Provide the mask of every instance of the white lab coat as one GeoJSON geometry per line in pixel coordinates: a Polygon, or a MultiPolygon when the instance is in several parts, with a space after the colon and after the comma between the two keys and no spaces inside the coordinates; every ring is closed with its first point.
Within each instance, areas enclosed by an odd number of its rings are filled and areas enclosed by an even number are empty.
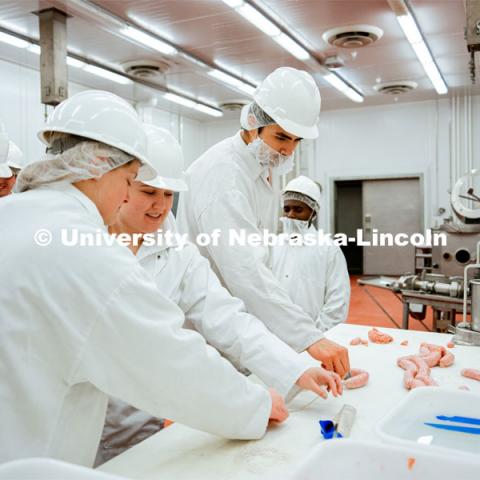
{"type": "Polygon", "coordinates": [[[269,392],[241,375],[195,332],[183,328],[184,316],[180,309],[160,293],[155,284],[128,249],[120,245],[96,247],[66,246],[60,242],[61,229],[74,227],[84,233],[107,232],[96,206],[74,186],[62,183],[16,195],[0,202],[0,286],[0,400],[0,463],[20,457],[48,456],[75,463],[92,465],[104,423],[108,395],[117,397],[155,416],[164,416],[199,429],[230,438],[260,438],[265,432],[271,407],[269,392]],[[53,237],[52,244],[43,247],[33,244],[34,233],[41,228],[51,230],[53,237]]]}
{"type": "MultiPolygon", "coordinates": [[[[256,375],[267,385],[274,388],[283,396],[294,395],[298,390],[294,385],[302,373],[316,363],[307,356],[301,356],[274,335],[256,318],[246,312],[242,301],[230,295],[220,282],[210,267],[208,260],[201,256],[196,246],[190,243],[180,249],[175,243],[169,246],[141,246],[137,254],[140,264],[153,276],[160,291],[181,308],[185,315],[184,327],[196,330],[213,346],[239,367],[246,368],[256,375]]],[[[102,463],[142,440],[147,436],[162,428],[161,422],[147,414],[136,411],[127,404],[116,399],[112,399],[109,404],[106,421],[97,463],[102,463]]],[[[175,231],[174,218],[168,218],[169,226],[163,230],[175,231]]]]}
{"type": "MultiPolygon", "coordinates": [[[[272,271],[289,294],[292,301],[298,305],[314,319],[317,327],[324,332],[345,320],[348,312],[350,293],[350,285],[347,267],[343,253],[339,247],[326,237],[323,237],[325,244],[308,246],[304,245],[278,245],[273,247],[270,262],[272,271]]],[[[305,233],[317,236],[317,231],[313,225],[305,233]]]]}
{"type": "Polygon", "coordinates": [[[177,220],[179,231],[190,235],[190,239],[194,241],[199,233],[211,233],[218,228],[223,232],[217,246],[200,247],[200,252],[209,259],[220,280],[233,295],[243,300],[249,312],[261,319],[269,329],[298,352],[302,351],[323,337],[322,332],[317,329],[312,319],[298,306],[294,304],[267,265],[270,250],[263,246],[232,246],[228,244],[229,229],[244,230],[248,234],[262,234],[264,228],[276,234],[279,194],[269,184],[259,163],[249,151],[238,132],[234,137],[228,138],[213,146],[189,167],[186,173],[189,190],[180,196],[177,220]]]}

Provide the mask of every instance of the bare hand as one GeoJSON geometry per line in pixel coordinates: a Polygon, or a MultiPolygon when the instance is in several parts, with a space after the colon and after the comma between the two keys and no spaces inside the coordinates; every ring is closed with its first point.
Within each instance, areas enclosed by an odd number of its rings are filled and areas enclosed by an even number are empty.
{"type": "Polygon", "coordinates": [[[310,346],[307,350],[310,355],[317,360],[319,360],[327,370],[335,372],[342,378],[350,371],[350,367],[348,351],[346,348],[336,343],[325,338],[324,338],[310,346]]]}
{"type": "Polygon", "coordinates": [[[326,390],[330,391],[335,398],[343,393],[343,388],[340,377],[337,373],[330,372],[323,368],[319,367],[314,367],[305,371],[296,382],[296,385],[302,389],[309,390],[326,399],[328,395],[326,390]]]}
{"type": "Polygon", "coordinates": [[[272,400],[272,408],[269,419],[276,422],[283,422],[289,415],[288,411],[285,404],[284,400],[277,391],[273,389],[268,389],[272,400]]]}

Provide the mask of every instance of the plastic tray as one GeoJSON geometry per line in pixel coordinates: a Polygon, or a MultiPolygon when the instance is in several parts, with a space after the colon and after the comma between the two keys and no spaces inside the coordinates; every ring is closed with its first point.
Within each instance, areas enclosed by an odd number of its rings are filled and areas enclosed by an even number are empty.
{"type": "Polygon", "coordinates": [[[375,443],[357,441],[346,439],[326,441],[316,447],[293,473],[289,476],[287,480],[315,480],[322,479],[367,480],[377,479],[394,480],[437,480],[447,478],[452,478],[464,480],[478,480],[480,468],[480,458],[476,461],[473,457],[465,458],[447,457],[434,452],[430,452],[420,449],[375,443]]]}
{"type": "Polygon", "coordinates": [[[423,387],[412,391],[384,418],[376,426],[376,431],[382,440],[388,443],[439,451],[451,455],[474,455],[480,459],[480,435],[476,435],[437,429],[424,425],[425,422],[451,424],[450,422],[442,422],[436,419],[436,415],[473,417],[480,418],[480,395],[469,391],[451,390],[435,387],[423,387]]]}

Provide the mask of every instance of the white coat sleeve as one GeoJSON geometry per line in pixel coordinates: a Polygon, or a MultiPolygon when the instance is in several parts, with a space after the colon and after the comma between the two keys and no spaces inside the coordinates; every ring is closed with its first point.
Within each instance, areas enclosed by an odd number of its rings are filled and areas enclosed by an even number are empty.
{"type": "Polygon", "coordinates": [[[276,389],[285,398],[303,372],[312,366],[312,362],[297,353],[267,329],[259,319],[247,313],[242,301],[234,297],[220,284],[207,259],[200,255],[196,247],[190,246],[193,250],[189,256],[189,263],[182,282],[183,286],[179,305],[185,314],[186,323],[192,326],[213,346],[228,357],[235,364],[252,372],[267,385],[276,389]]]}
{"type": "Polygon", "coordinates": [[[269,249],[265,246],[237,245],[229,246],[229,231],[243,232],[247,235],[253,234],[262,235],[256,224],[255,216],[245,195],[238,189],[225,190],[216,197],[214,202],[197,217],[199,232],[211,233],[218,228],[222,232],[217,245],[207,245],[208,252],[230,293],[243,300],[249,312],[259,318],[267,328],[299,353],[323,337],[322,331],[318,330],[313,319],[298,306],[294,304],[271,270],[267,266],[269,249]]]}
{"type": "Polygon", "coordinates": [[[317,327],[323,331],[327,331],[336,325],[346,320],[348,313],[350,294],[350,283],[347,266],[343,253],[339,247],[331,246],[328,251],[325,284],[325,290],[324,303],[317,317],[316,321],[317,327]]]}
{"type": "Polygon", "coordinates": [[[258,439],[265,433],[271,408],[271,398],[264,388],[254,384],[239,373],[195,332],[182,327],[184,320],[181,310],[161,294],[151,277],[137,264],[106,300],[104,308],[98,314],[72,377],[72,383],[88,381],[107,394],[120,399],[154,416],[165,417],[192,427],[228,438],[245,439],[258,439]]]}

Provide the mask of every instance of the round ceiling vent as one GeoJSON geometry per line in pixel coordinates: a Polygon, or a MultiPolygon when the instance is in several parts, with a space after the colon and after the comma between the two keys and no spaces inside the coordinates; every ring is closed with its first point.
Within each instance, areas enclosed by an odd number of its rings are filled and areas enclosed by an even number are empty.
{"type": "Polygon", "coordinates": [[[167,61],[161,61],[146,59],[141,60],[135,60],[122,63],[122,67],[126,73],[134,77],[135,77],[147,80],[155,79],[159,77],[164,77],[165,73],[171,66],[167,61]]]}
{"type": "Polygon", "coordinates": [[[393,82],[389,82],[376,84],[373,88],[378,92],[384,94],[397,96],[398,95],[407,93],[417,88],[417,83],[410,81],[397,81],[393,82]]]}
{"type": "Polygon", "coordinates": [[[231,112],[236,111],[240,111],[243,107],[244,106],[249,103],[249,101],[242,99],[238,99],[233,100],[229,100],[219,104],[219,108],[224,111],[229,111],[231,112]]]}
{"type": "Polygon", "coordinates": [[[351,26],[338,27],[329,30],[323,33],[322,37],[325,42],[339,48],[349,48],[356,49],[368,46],[370,45],[382,37],[383,31],[378,27],[367,25],[353,25],[351,26]]]}

